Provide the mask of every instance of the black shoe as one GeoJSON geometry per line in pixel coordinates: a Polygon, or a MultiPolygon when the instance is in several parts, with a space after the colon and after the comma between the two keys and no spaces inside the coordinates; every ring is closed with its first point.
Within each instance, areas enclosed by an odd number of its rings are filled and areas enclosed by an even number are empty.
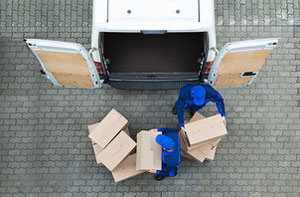
{"type": "Polygon", "coordinates": [[[155,179],[156,181],[160,181],[166,178],[164,177],[166,176],[157,175],[156,174],[155,179]]]}
{"type": "Polygon", "coordinates": [[[190,113],[191,117],[193,117],[195,113],[195,111],[191,110],[190,109],[190,113]]]}
{"type": "Polygon", "coordinates": [[[172,110],[172,112],[175,116],[177,113],[177,109],[175,105],[172,110]]]}

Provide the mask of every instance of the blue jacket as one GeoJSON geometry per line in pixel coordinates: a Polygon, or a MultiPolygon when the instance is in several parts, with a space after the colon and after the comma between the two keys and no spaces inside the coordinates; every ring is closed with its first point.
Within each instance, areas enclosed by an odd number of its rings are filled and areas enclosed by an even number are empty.
{"type": "Polygon", "coordinates": [[[167,136],[171,138],[174,142],[175,144],[173,150],[170,152],[164,151],[162,148],[162,170],[157,170],[156,174],[163,176],[176,176],[180,165],[181,160],[180,143],[180,137],[179,137],[176,129],[166,128],[159,128],[158,131],[162,131],[162,134],[167,136]]]}
{"type": "Polygon", "coordinates": [[[206,83],[197,85],[191,84],[186,84],[180,91],[180,92],[176,105],[178,115],[178,119],[180,127],[184,126],[184,112],[186,109],[190,109],[194,111],[197,111],[204,107],[209,101],[216,103],[217,108],[219,113],[223,116],[226,116],[225,111],[225,107],[223,99],[220,93],[216,91],[213,87],[206,83]],[[193,103],[193,99],[190,94],[192,88],[196,86],[201,86],[205,89],[206,93],[205,100],[204,104],[202,106],[198,106],[193,103]]]}

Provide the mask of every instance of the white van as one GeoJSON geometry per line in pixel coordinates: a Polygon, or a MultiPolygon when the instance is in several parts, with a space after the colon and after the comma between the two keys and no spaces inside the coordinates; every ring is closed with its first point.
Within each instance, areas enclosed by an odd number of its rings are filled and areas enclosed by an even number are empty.
{"type": "Polygon", "coordinates": [[[32,39],[25,39],[28,46],[41,64],[43,71],[55,86],[65,86],[87,88],[101,88],[103,83],[107,83],[116,88],[129,89],[176,89],[182,87],[186,83],[199,83],[205,81],[216,87],[227,87],[248,85],[253,82],[268,56],[278,44],[278,38],[273,38],[227,43],[219,53],[216,47],[216,41],[214,11],[214,0],[93,0],[93,17],[91,47],[89,53],[81,44],[55,41],[32,39]]]}

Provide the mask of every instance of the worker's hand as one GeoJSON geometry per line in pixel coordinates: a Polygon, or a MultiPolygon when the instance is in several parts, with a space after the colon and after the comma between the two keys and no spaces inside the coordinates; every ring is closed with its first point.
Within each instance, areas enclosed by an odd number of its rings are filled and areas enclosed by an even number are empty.
{"type": "Polygon", "coordinates": [[[222,116],[223,122],[226,128],[226,120],[225,116],[222,116]]]}
{"type": "Polygon", "coordinates": [[[156,132],[158,132],[158,129],[151,129],[151,131],[156,132]]]}
{"type": "Polygon", "coordinates": [[[150,173],[156,174],[156,170],[148,170],[149,174],[150,173]]]}
{"type": "Polygon", "coordinates": [[[181,131],[182,130],[185,137],[187,137],[187,135],[185,127],[181,127],[181,131]]]}

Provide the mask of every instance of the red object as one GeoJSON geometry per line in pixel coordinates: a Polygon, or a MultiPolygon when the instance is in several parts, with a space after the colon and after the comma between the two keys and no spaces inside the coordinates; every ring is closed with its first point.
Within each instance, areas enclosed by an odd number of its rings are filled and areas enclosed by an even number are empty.
{"type": "Polygon", "coordinates": [[[204,70],[203,75],[209,75],[211,69],[214,62],[214,61],[210,62],[206,62],[204,70]]]}
{"type": "Polygon", "coordinates": [[[101,62],[98,62],[94,61],[94,62],[96,69],[97,70],[99,75],[104,75],[104,71],[103,66],[101,62]]]}

